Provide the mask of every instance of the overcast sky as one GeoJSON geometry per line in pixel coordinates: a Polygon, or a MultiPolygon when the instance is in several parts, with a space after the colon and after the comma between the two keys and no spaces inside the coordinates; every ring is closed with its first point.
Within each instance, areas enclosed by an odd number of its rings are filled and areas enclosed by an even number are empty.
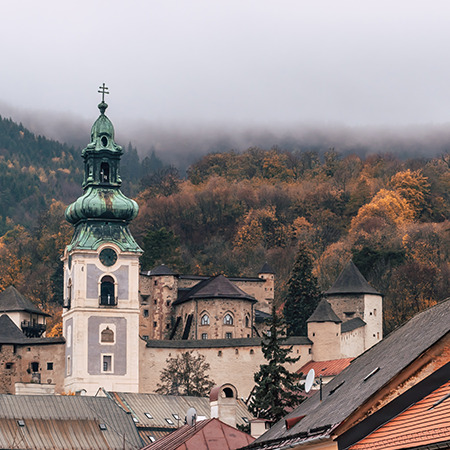
{"type": "Polygon", "coordinates": [[[22,117],[24,111],[31,111],[37,119],[66,117],[74,123],[85,121],[91,123],[97,115],[98,88],[104,81],[110,89],[108,113],[117,128],[120,122],[127,128],[133,122],[159,127],[186,126],[203,127],[229,125],[245,127],[261,126],[267,129],[293,126],[300,123],[355,126],[399,126],[419,124],[442,124],[450,121],[450,0],[380,0],[330,1],[276,0],[107,0],[12,0],[3,2],[0,17],[1,57],[0,84],[0,115],[22,117]]]}

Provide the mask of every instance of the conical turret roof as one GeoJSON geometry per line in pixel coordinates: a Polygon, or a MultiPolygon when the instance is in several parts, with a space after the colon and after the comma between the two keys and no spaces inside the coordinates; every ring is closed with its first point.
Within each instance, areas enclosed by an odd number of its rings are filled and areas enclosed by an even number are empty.
{"type": "Polygon", "coordinates": [[[266,261],[258,273],[259,274],[275,274],[275,272],[272,267],[271,267],[267,261],[266,261]]]}
{"type": "Polygon", "coordinates": [[[332,286],[324,294],[328,296],[338,294],[371,294],[382,295],[371,286],[364,277],[353,262],[351,259],[344,268],[332,286]]]}
{"type": "Polygon", "coordinates": [[[342,323],[341,319],[336,315],[331,306],[325,299],[322,299],[318,305],[313,313],[307,321],[308,322],[327,322],[342,323]]]}

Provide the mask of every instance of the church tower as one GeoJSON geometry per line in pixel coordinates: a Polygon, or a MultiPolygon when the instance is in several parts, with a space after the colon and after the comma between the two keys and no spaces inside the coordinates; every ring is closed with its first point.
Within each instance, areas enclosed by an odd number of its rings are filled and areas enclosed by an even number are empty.
{"type": "Polygon", "coordinates": [[[64,253],[64,293],[63,330],[66,343],[65,392],[86,391],[88,395],[94,395],[100,387],[114,391],[137,392],[139,377],[138,331],[139,327],[139,259],[142,252],[128,229],[128,223],[138,215],[138,204],[120,192],[121,181],[119,168],[122,148],[114,142],[114,127],[105,113],[108,106],[103,100],[108,88],[103,84],[99,91],[102,95],[102,101],[99,105],[100,115],[93,125],[91,131],[91,141],[82,152],[84,167],[83,195],[66,209],[66,220],[75,226],[74,234],[64,253]]]}

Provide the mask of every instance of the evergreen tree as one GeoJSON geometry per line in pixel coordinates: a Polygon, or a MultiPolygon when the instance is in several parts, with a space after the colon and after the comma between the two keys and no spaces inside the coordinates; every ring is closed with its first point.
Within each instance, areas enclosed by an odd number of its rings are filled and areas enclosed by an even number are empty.
{"type": "Polygon", "coordinates": [[[297,255],[288,284],[288,291],[284,308],[284,316],[286,319],[288,335],[303,336],[307,334],[307,320],[314,311],[318,304],[321,296],[318,286],[317,280],[312,273],[312,257],[305,242],[300,242],[297,255]]]}
{"type": "Polygon", "coordinates": [[[176,270],[182,267],[182,263],[180,251],[180,242],[179,237],[174,234],[172,230],[163,227],[157,230],[149,230],[143,241],[143,246],[144,253],[141,258],[141,265],[143,269],[147,270],[151,269],[160,264],[164,264],[176,270]]]}
{"type": "Polygon", "coordinates": [[[295,373],[291,373],[286,367],[286,363],[294,363],[300,359],[289,356],[293,348],[284,346],[286,340],[285,323],[283,319],[276,314],[274,305],[272,308],[272,317],[266,322],[269,326],[269,331],[263,334],[263,339],[261,345],[263,354],[268,363],[260,366],[260,370],[253,376],[256,383],[253,396],[249,405],[250,412],[257,417],[279,421],[290,409],[294,408],[301,403],[303,399],[298,382],[300,375],[295,373]]]}
{"type": "Polygon", "coordinates": [[[158,386],[157,393],[168,395],[206,396],[214,385],[213,381],[209,380],[209,376],[206,372],[209,370],[210,366],[205,360],[205,356],[200,354],[195,355],[191,352],[186,352],[173,358],[166,359],[167,367],[161,371],[160,379],[161,383],[156,386],[158,386]]]}

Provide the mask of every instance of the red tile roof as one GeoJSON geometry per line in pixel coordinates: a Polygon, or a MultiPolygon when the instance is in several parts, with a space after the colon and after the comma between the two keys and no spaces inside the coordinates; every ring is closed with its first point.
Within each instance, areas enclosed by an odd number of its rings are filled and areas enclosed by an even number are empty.
{"type": "Polygon", "coordinates": [[[309,371],[309,370],[314,369],[316,378],[320,375],[324,377],[336,376],[346,368],[351,362],[355,358],[344,358],[340,359],[324,361],[311,361],[307,363],[301,368],[296,372],[298,373],[302,372],[305,377],[309,371]]]}
{"type": "Polygon", "coordinates": [[[197,422],[195,426],[185,425],[170,434],[147,446],[142,450],[206,450],[210,449],[219,450],[234,450],[246,446],[254,441],[253,437],[226,424],[215,418],[197,422]]]}
{"type": "Polygon", "coordinates": [[[434,444],[450,440],[450,380],[423,399],[407,409],[397,416],[351,447],[352,450],[377,449],[393,450],[434,444]]]}

